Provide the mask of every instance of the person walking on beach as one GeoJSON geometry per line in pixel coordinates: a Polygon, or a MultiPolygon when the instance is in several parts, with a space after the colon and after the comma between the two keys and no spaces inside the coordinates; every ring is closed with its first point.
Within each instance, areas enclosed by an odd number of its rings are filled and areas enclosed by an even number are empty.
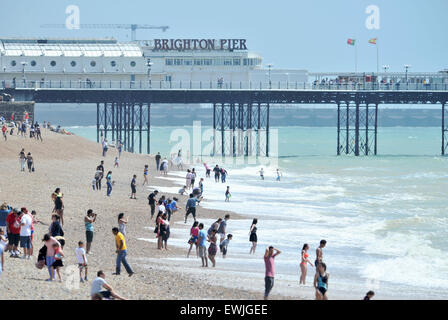
{"type": "Polygon", "coordinates": [[[41,133],[41,129],[39,125],[37,125],[36,128],[36,140],[39,140],[40,138],[41,142],[43,142],[42,136],[41,133]]]}
{"type": "Polygon", "coordinates": [[[315,296],[316,300],[328,300],[328,294],[327,296],[328,288],[328,282],[330,274],[326,272],[326,264],[322,262],[320,262],[317,268],[317,271],[315,275],[314,280],[315,296]]]}
{"type": "Polygon", "coordinates": [[[34,166],[33,157],[31,156],[31,152],[28,152],[28,153],[26,157],[26,163],[28,166],[28,170],[30,174],[32,172],[30,171],[34,171],[34,166]]]}
{"type": "Polygon", "coordinates": [[[97,278],[96,278],[92,281],[91,294],[91,299],[94,300],[110,299],[112,297],[119,300],[126,300],[126,299],[118,295],[113,289],[105,280],[105,276],[104,272],[101,270],[97,272],[97,278]],[[105,289],[107,290],[103,290],[103,288],[105,289]]]}
{"type": "Polygon", "coordinates": [[[102,156],[105,157],[108,150],[108,146],[107,139],[104,139],[102,144],[102,148],[103,152],[102,151],[102,156]]]}
{"type": "Polygon", "coordinates": [[[95,179],[97,180],[96,184],[96,188],[97,190],[101,190],[101,181],[104,176],[104,161],[102,161],[101,160],[100,165],[97,166],[96,170],[95,179]]]}
{"type": "Polygon", "coordinates": [[[158,190],[154,190],[148,197],[149,205],[151,209],[151,219],[153,218],[155,211],[156,197],[158,193],[158,190]]]}
{"type": "Polygon", "coordinates": [[[121,158],[122,148],[123,146],[120,139],[119,141],[118,139],[117,143],[118,157],[121,158]]]}
{"type": "Polygon", "coordinates": [[[255,254],[257,243],[257,227],[256,227],[258,220],[255,218],[254,218],[250,228],[249,234],[250,236],[249,241],[252,242],[252,246],[250,250],[250,254],[255,254]]]}
{"type": "Polygon", "coordinates": [[[196,203],[200,203],[200,200],[197,198],[191,193],[188,200],[187,199],[186,208],[185,223],[187,223],[187,218],[189,214],[192,214],[195,222],[196,220],[196,203]]]}
{"type": "Polygon", "coordinates": [[[120,232],[125,236],[126,236],[126,226],[128,222],[128,219],[124,217],[124,213],[120,213],[118,216],[118,227],[120,232]]]}
{"type": "Polygon", "coordinates": [[[316,268],[316,272],[318,271],[318,267],[319,263],[323,261],[323,253],[322,249],[326,246],[326,240],[321,240],[320,243],[319,247],[316,250],[316,257],[315,264],[314,264],[316,268]]]}
{"type": "Polygon", "coordinates": [[[213,170],[214,174],[215,182],[219,182],[220,177],[220,173],[221,171],[218,165],[217,163],[213,170]]]}
{"type": "Polygon", "coordinates": [[[266,249],[264,257],[265,267],[265,288],[264,299],[267,300],[270,293],[274,285],[275,267],[275,265],[274,258],[282,252],[272,246],[270,246],[266,249]]]}
{"type": "Polygon", "coordinates": [[[114,164],[114,168],[118,168],[119,166],[119,157],[115,157],[114,164]]]}
{"type": "Polygon", "coordinates": [[[131,194],[130,199],[134,199],[137,200],[136,197],[136,180],[137,176],[135,175],[133,175],[133,179],[131,181],[131,194]]]}
{"type": "Polygon", "coordinates": [[[228,186],[227,186],[225,194],[225,202],[229,202],[230,200],[231,195],[230,191],[230,187],[228,186]]]}
{"type": "Polygon", "coordinates": [[[92,209],[88,209],[86,217],[84,218],[86,237],[86,254],[90,254],[91,245],[93,241],[94,231],[93,223],[96,221],[97,215],[98,214],[94,213],[92,209]]]}
{"type": "Polygon", "coordinates": [[[196,249],[196,253],[197,257],[199,257],[198,250],[198,237],[199,233],[198,222],[196,221],[195,220],[190,230],[190,238],[188,242],[189,245],[190,243],[190,247],[187,254],[187,258],[189,258],[190,253],[192,249],[193,245],[195,245],[196,249]]]}
{"type": "Polygon", "coordinates": [[[19,211],[20,225],[20,247],[23,248],[23,254],[22,259],[30,259],[31,251],[31,233],[32,219],[27,213],[27,212],[26,208],[22,208],[20,212],[19,211]]]}
{"type": "Polygon", "coordinates": [[[210,243],[208,250],[208,256],[211,262],[212,262],[212,266],[215,267],[216,265],[215,257],[217,252],[217,246],[216,241],[217,243],[217,235],[216,237],[217,231],[218,230],[214,229],[211,231],[211,233],[208,240],[210,243]]]}
{"type": "Polygon", "coordinates": [[[49,272],[50,278],[45,281],[52,281],[55,279],[54,274],[54,270],[52,266],[55,261],[55,251],[53,245],[53,244],[58,243],[60,246],[60,243],[53,237],[49,235],[51,234],[45,234],[42,241],[43,241],[47,249],[46,252],[46,264],[49,272]]]}
{"type": "Polygon", "coordinates": [[[88,262],[85,249],[84,248],[84,243],[81,241],[78,242],[78,247],[75,251],[75,255],[77,259],[79,271],[80,278],[80,282],[83,283],[84,281],[88,281],[87,277],[88,273],[88,262]],[[84,271],[85,276],[83,280],[82,273],[83,269],[85,272],[84,271]]]}
{"type": "Polygon", "coordinates": [[[148,184],[148,165],[145,165],[144,168],[144,176],[143,187],[146,184],[148,184]]]}
{"type": "Polygon", "coordinates": [[[62,280],[60,272],[60,268],[63,267],[63,259],[64,255],[59,242],[55,242],[57,243],[53,243],[54,255],[54,261],[52,265],[51,266],[53,274],[54,274],[55,269],[59,279],[59,282],[62,282],[62,280]]]}
{"type": "Polygon", "coordinates": [[[21,152],[19,154],[19,160],[21,168],[21,172],[24,172],[25,170],[26,157],[24,149],[22,148],[21,152]]]}
{"type": "Polygon", "coordinates": [[[305,285],[307,270],[307,266],[308,262],[313,268],[313,264],[308,260],[309,255],[307,252],[309,248],[309,246],[308,244],[304,244],[301,254],[301,261],[300,265],[301,273],[299,284],[301,284],[305,285]]]}
{"type": "Polygon", "coordinates": [[[160,170],[160,166],[159,168],[161,157],[160,153],[159,151],[155,157],[156,165],[156,171],[158,172],[160,170]]]}
{"type": "Polygon", "coordinates": [[[125,268],[128,273],[129,277],[133,275],[134,273],[132,269],[128,263],[126,259],[127,251],[126,243],[123,234],[120,233],[118,228],[116,227],[115,227],[111,230],[115,237],[116,247],[117,258],[116,261],[116,271],[113,275],[120,275],[121,268],[121,264],[123,264],[125,268]]]}
{"type": "Polygon", "coordinates": [[[111,193],[112,189],[112,176],[111,178],[112,171],[108,171],[107,175],[106,176],[107,193],[108,198],[109,197],[111,193]]]}
{"type": "Polygon", "coordinates": [[[203,223],[200,223],[198,227],[199,231],[198,237],[199,255],[201,257],[202,263],[202,267],[208,267],[207,252],[206,244],[207,240],[207,235],[205,231],[206,230],[203,230],[204,227],[203,223]]]}
{"type": "Polygon", "coordinates": [[[226,231],[227,223],[230,218],[230,214],[226,214],[224,218],[224,220],[222,220],[217,229],[217,231],[220,237],[220,242],[221,244],[224,240],[226,236],[226,231]]]}

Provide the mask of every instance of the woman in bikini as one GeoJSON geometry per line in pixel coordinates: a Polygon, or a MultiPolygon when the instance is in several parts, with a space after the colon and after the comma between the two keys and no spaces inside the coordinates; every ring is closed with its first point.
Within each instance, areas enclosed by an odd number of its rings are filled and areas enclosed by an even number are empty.
{"type": "Polygon", "coordinates": [[[199,235],[198,221],[195,221],[192,226],[190,230],[190,238],[188,242],[189,245],[190,243],[190,247],[189,250],[187,254],[187,258],[188,258],[194,244],[196,247],[196,253],[197,257],[199,257],[198,252],[198,233],[199,235]]]}
{"type": "Polygon", "coordinates": [[[307,252],[309,248],[309,245],[305,243],[302,249],[301,263],[300,264],[301,274],[299,284],[301,284],[305,285],[306,276],[307,272],[307,266],[308,262],[312,267],[314,265],[308,260],[309,255],[307,252]]]}
{"type": "Polygon", "coordinates": [[[212,262],[212,266],[215,267],[216,265],[215,257],[217,252],[217,244],[216,246],[217,238],[216,236],[217,230],[215,229],[211,231],[211,233],[208,238],[209,238],[210,245],[208,249],[208,256],[211,262],[212,262]]]}
{"type": "Polygon", "coordinates": [[[322,262],[319,262],[318,267],[318,269],[315,275],[314,282],[314,286],[316,290],[316,300],[328,300],[327,291],[328,293],[328,282],[330,274],[326,272],[326,264],[322,262]]]}

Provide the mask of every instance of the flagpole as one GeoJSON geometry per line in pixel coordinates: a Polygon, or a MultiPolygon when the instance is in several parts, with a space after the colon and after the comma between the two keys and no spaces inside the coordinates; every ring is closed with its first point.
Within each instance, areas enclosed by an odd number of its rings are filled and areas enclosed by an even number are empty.
{"type": "Polygon", "coordinates": [[[376,43],[377,55],[377,77],[378,79],[379,69],[379,54],[378,43],[376,43]]]}

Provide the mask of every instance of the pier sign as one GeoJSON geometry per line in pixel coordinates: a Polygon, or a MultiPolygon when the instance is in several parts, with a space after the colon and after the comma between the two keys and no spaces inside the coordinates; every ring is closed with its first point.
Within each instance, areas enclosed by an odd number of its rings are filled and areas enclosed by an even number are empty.
{"type": "Polygon", "coordinates": [[[246,39],[154,39],[154,50],[227,50],[231,51],[236,50],[247,50],[246,39]]]}

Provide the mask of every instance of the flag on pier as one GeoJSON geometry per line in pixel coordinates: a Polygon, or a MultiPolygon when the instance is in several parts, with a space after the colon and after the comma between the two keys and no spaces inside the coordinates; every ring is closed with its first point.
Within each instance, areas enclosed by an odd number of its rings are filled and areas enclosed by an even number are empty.
{"type": "Polygon", "coordinates": [[[376,46],[377,42],[377,38],[372,38],[371,40],[370,38],[368,42],[371,44],[375,44],[376,46]]]}
{"type": "Polygon", "coordinates": [[[355,41],[357,40],[349,38],[347,41],[347,44],[350,45],[355,45],[355,41]]]}

